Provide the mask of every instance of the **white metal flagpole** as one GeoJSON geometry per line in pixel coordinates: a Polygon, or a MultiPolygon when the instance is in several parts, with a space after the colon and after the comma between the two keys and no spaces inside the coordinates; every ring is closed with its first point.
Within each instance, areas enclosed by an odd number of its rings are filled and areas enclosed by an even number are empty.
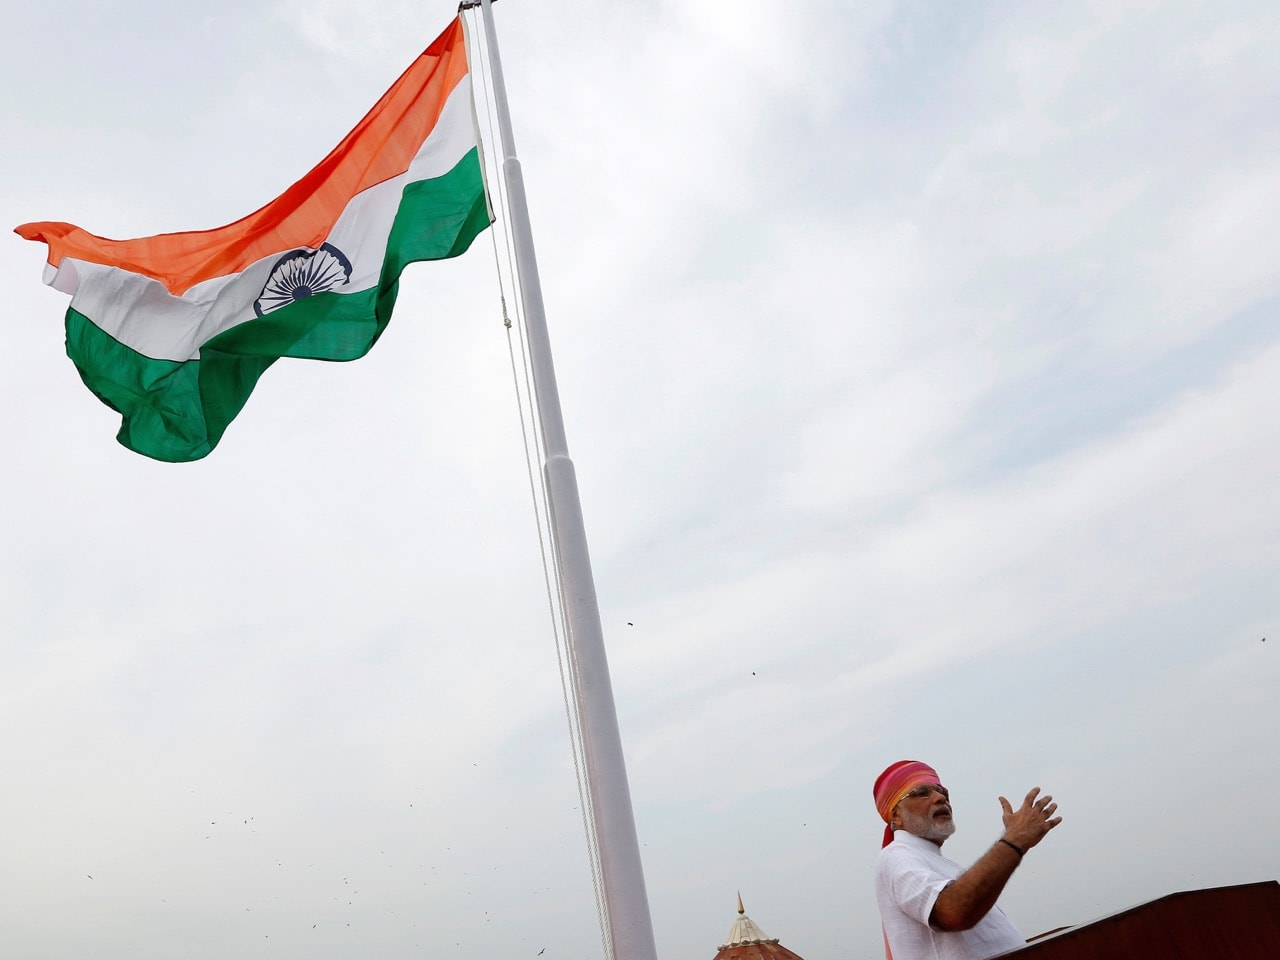
{"type": "Polygon", "coordinates": [[[599,853],[609,931],[615,960],[656,960],[655,945],[597,598],[592,574],[574,466],[568,452],[549,339],[520,163],[516,155],[490,0],[481,0],[493,93],[501,141],[501,168],[507,191],[510,222],[545,455],[544,470],[550,500],[552,528],[576,688],[585,766],[599,853]]]}

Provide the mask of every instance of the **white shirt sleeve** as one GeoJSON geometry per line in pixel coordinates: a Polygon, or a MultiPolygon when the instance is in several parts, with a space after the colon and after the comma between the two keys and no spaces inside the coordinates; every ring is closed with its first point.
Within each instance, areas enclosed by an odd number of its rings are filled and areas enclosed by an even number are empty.
{"type": "Polygon", "coordinates": [[[930,916],[937,899],[942,890],[951,883],[952,879],[928,868],[911,855],[898,855],[897,851],[888,849],[879,862],[878,869],[883,871],[888,891],[895,905],[909,917],[924,925],[928,925],[930,916]]]}

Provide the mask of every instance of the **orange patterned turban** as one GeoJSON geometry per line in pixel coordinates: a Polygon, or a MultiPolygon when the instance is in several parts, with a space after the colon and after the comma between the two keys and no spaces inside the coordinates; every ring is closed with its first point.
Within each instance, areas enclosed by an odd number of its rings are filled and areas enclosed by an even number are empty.
{"type": "Polygon", "coordinates": [[[885,831],[882,846],[887,846],[893,839],[893,828],[888,825],[894,808],[913,787],[923,784],[937,784],[942,783],[935,770],[921,761],[902,760],[891,765],[882,772],[876,780],[873,789],[873,794],[877,810],[887,825],[885,831]]]}

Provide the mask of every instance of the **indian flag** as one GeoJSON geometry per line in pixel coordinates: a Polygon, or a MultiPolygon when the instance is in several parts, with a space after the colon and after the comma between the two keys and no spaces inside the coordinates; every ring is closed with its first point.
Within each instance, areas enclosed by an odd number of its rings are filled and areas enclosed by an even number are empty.
{"type": "Polygon", "coordinates": [[[410,262],[449,258],[461,254],[492,219],[484,190],[462,22],[458,18],[408,69],[347,137],[317,166],[275,200],[241,220],[217,229],[125,240],[104,239],[65,222],[24,223],[15,232],[49,245],[45,282],[72,297],[66,317],[67,351],[88,387],[124,418],[117,438],[125,447],[161,461],[191,461],[211,452],[265,370],[279,357],[351,361],[369,351],[390,319],[402,270],[410,262]]]}

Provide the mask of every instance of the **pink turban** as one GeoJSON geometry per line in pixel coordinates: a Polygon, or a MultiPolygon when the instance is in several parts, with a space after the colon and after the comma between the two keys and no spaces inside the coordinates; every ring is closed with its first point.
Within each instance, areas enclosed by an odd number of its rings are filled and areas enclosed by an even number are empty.
{"type": "Polygon", "coordinates": [[[921,761],[902,760],[892,764],[882,772],[876,780],[873,789],[874,800],[878,812],[887,825],[885,831],[882,846],[886,846],[893,840],[893,830],[889,824],[893,810],[913,787],[923,784],[937,784],[941,782],[935,770],[921,761]]]}

